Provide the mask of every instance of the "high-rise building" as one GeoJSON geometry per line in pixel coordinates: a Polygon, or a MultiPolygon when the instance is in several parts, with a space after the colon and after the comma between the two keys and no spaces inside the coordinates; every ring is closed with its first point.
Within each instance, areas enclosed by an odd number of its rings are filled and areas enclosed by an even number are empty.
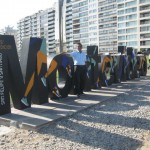
{"type": "Polygon", "coordinates": [[[64,13],[65,15],[65,29],[66,43],[66,49],[68,52],[72,52],[73,50],[73,27],[72,12],[72,0],[66,0],[66,4],[65,2],[66,6],[65,5],[66,9],[66,13],[64,13]]]}
{"type": "Polygon", "coordinates": [[[116,0],[68,0],[66,6],[66,29],[67,47],[69,51],[72,51],[74,47],[73,48],[73,44],[80,42],[83,44],[83,50],[86,50],[86,47],[90,45],[95,45],[99,46],[99,51],[106,51],[117,50],[117,4],[116,0]]]}
{"type": "Polygon", "coordinates": [[[117,4],[116,0],[99,0],[99,32],[99,46],[100,51],[117,51],[117,4]]]}
{"type": "Polygon", "coordinates": [[[49,55],[51,53],[59,53],[63,51],[63,39],[64,41],[63,34],[63,28],[62,30],[63,24],[63,19],[62,12],[64,11],[63,4],[63,0],[55,0],[55,3],[53,7],[45,10],[42,10],[30,16],[28,16],[22,19],[18,22],[18,35],[17,40],[18,44],[18,50],[20,50],[22,45],[22,39],[24,38],[31,37],[35,37],[46,38],[47,48],[47,55],[49,55]]]}
{"type": "Polygon", "coordinates": [[[139,16],[140,32],[140,38],[139,36],[140,40],[139,40],[140,42],[140,50],[145,50],[150,49],[150,1],[148,0],[139,0],[139,16]]]}
{"type": "Polygon", "coordinates": [[[24,38],[31,37],[35,37],[46,38],[47,48],[47,52],[48,54],[53,52],[54,54],[55,50],[55,16],[55,12],[54,8],[50,8],[43,11],[39,11],[39,12],[34,14],[30,16],[28,16],[24,18],[18,22],[18,50],[20,50],[22,45],[22,39],[24,38]]]}
{"type": "Polygon", "coordinates": [[[73,0],[72,3],[72,12],[73,28],[73,43],[75,44],[79,42],[81,42],[83,45],[83,50],[86,50],[87,45],[89,45],[89,32],[88,27],[89,29],[88,19],[89,21],[88,16],[88,0],[73,0]]]}
{"type": "Polygon", "coordinates": [[[48,54],[53,53],[59,53],[65,51],[72,52],[75,48],[75,44],[79,42],[83,43],[83,50],[87,51],[86,50],[87,46],[92,45],[97,45],[99,48],[99,52],[104,51],[117,51],[119,46],[123,46],[132,47],[138,50],[138,51],[148,49],[150,48],[150,4],[149,0],[55,0],[55,4],[54,7],[34,14],[26,17],[18,22],[18,49],[22,48],[21,47],[22,38],[27,37],[45,37],[47,41],[48,54]]]}
{"type": "Polygon", "coordinates": [[[98,45],[99,40],[98,37],[98,4],[97,0],[90,1],[86,0],[68,0],[66,4],[66,35],[67,47],[68,51],[73,51],[74,48],[74,44],[81,42],[83,45],[83,50],[86,50],[86,47],[89,45],[98,45]]]}
{"type": "Polygon", "coordinates": [[[139,41],[139,25],[138,23],[139,19],[138,2],[137,0],[118,0],[118,5],[117,3],[118,11],[118,45],[120,46],[135,47],[133,48],[138,49],[140,45],[139,44],[138,39],[139,41]]]}
{"type": "Polygon", "coordinates": [[[132,47],[136,49],[137,49],[137,51],[149,49],[150,47],[150,1],[148,0],[118,0],[117,3],[118,1],[117,7],[118,5],[118,45],[124,45],[128,47],[132,47]]]}

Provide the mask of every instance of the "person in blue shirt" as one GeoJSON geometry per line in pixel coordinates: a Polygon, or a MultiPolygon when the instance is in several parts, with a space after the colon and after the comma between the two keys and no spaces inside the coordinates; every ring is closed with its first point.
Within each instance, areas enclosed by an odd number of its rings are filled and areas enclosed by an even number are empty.
{"type": "Polygon", "coordinates": [[[86,74],[87,70],[86,69],[86,55],[82,50],[82,45],[83,44],[79,43],[77,45],[77,51],[72,52],[71,55],[73,57],[74,63],[74,80],[75,92],[77,95],[77,97],[80,97],[81,94],[85,94],[83,92],[85,84],[86,74]]]}

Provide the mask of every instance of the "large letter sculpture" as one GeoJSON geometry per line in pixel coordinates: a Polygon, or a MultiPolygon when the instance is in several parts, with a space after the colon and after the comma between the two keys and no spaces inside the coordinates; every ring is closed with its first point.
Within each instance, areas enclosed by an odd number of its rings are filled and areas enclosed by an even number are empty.
{"type": "MultiPolygon", "coordinates": [[[[27,60],[24,66],[25,68],[21,70],[21,69],[18,57],[15,43],[14,38],[13,36],[3,35],[4,36],[0,36],[0,46],[1,66],[1,93],[0,102],[1,100],[0,107],[0,115],[9,113],[11,112],[10,105],[10,97],[9,92],[11,95],[11,99],[15,108],[18,109],[23,109],[31,106],[31,101],[32,91],[33,87],[37,89],[37,87],[36,86],[38,86],[38,93],[39,95],[42,90],[39,86],[38,82],[39,81],[35,81],[37,75],[41,74],[40,73],[42,69],[44,73],[45,72],[46,72],[41,63],[42,68],[38,68],[37,63],[38,62],[37,57],[41,56],[39,49],[40,50],[45,45],[42,45],[42,39],[35,38],[31,38],[31,39],[26,41],[24,45],[28,44],[26,48],[22,48],[25,50],[23,51],[29,51],[24,56],[27,60]],[[37,82],[38,85],[33,86],[35,82],[37,82]],[[24,80],[23,77],[22,72],[26,74],[24,74],[24,80]]],[[[34,102],[37,103],[44,103],[48,101],[47,90],[43,88],[44,96],[45,97],[38,95],[38,97],[36,96],[38,102],[34,102]]],[[[44,63],[46,64],[46,59],[43,59],[44,63]]],[[[24,62],[23,60],[22,63],[24,62]]]]}
{"type": "Polygon", "coordinates": [[[49,90],[51,100],[52,99],[57,99],[66,97],[71,89],[73,80],[73,61],[72,57],[68,54],[67,53],[64,53],[57,55],[53,58],[51,58],[51,61],[50,66],[48,70],[44,76],[41,78],[46,81],[45,86],[47,85],[49,90]]]}
{"type": "Polygon", "coordinates": [[[95,89],[100,87],[100,86],[99,82],[100,83],[98,71],[98,64],[100,60],[98,56],[98,46],[87,46],[87,55],[89,66],[88,64],[87,73],[87,78],[90,78],[87,80],[91,80],[89,82],[90,84],[87,84],[85,88],[85,89],[87,88],[88,90],[87,86],[89,86],[91,84],[91,88],[95,89]]]}
{"type": "Polygon", "coordinates": [[[127,68],[127,79],[130,80],[135,78],[135,74],[137,74],[137,61],[136,54],[132,47],[128,47],[127,50],[127,52],[129,64],[127,68]]]}
{"type": "Polygon", "coordinates": [[[28,107],[32,106],[31,105],[31,100],[32,98],[32,102],[36,104],[42,104],[48,102],[48,92],[47,88],[44,87],[41,81],[41,77],[46,73],[47,69],[47,64],[46,45],[46,41],[45,39],[37,38],[28,38],[23,40],[23,45],[21,51],[21,67],[25,84],[25,89],[23,97],[21,100],[21,102],[25,104],[28,107]]]}
{"type": "Polygon", "coordinates": [[[99,56],[101,60],[101,61],[98,65],[99,74],[100,82],[102,86],[106,86],[111,85],[114,79],[114,76],[112,75],[113,65],[113,61],[112,57],[108,54],[107,53],[103,53],[99,55],[99,56]]]}
{"type": "Polygon", "coordinates": [[[23,94],[24,88],[24,84],[23,80],[20,66],[15,43],[14,38],[13,36],[1,35],[0,36],[0,115],[6,114],[11,112],[10,105],[10,97],[9,93],[11,94],[11,98],[15,108],[20,109],[26,108],[23,105],[20,100],[23,94]]]}
{"type": "Polygon", "coordinates": [[[147,60],[145,55],[143,54],[137,54],[137,67],[138,73],[137,77],[138,75],[141,76],[146,76],[147,72],[147,60]]]}
{"type": "MultiPolygon", "coordinates": [[[[58,99],[66,97],[71,89],[73,89],[73,83],[74,73],[73,60],[71,56],[67,53],[63,53],[51,58],[51,62],[49,67],[47,71],[46,39],[36,38],[32,38],[24,39],[23,43],[23,47],[21,51],[20,63],[18,57],[15,42],[13,36],[4,35],[0,35],[0,116],[11,112],[10,101],[12,99],[13,106],[17,109],[23,109],[31,107],[31,101],[35,104],[42,104],[48,102],[48,93],[51,99],[58,99]]],[[[115,82],[120,82],[120,80],[132,79],[138,76],[138,70],[140,75],[146,75],[147,71],[147,61],[145,55],[141,54],[136,56],[132,48],[127,48],[127,55],[110,54],[106,55],[98,55],[98,46],[87,46],[87,56],[88,60],[87,69],[87,82],[85,90],[89,91],[92,88],[98,88],[102,86],[107,86],[115,82]]],[[[126,49],[122,48],[121,53],[126,49]]]]}

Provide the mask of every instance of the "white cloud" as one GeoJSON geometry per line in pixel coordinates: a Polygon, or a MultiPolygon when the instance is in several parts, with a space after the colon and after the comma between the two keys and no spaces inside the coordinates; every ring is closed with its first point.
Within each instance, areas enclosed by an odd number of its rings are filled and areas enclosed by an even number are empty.
{"type": "Polygon", "coordinates": [[[0,18],[0,29],[2,29],[7,26],[10,25],[10,26],[14,26],[15,29],[16,27],[16,25],[19,20],[29,15],[31,15],[39,11],[40,10],[44,10],[53,6],[54,0],[5,0],[1,1],[0,18]]]}

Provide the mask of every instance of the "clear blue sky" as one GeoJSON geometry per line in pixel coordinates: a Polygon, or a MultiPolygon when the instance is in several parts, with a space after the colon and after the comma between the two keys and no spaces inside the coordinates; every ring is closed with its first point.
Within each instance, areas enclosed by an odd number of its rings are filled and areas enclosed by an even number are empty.
{"type": "Polygon", "coordinates": [[[17,24],[18,21],[23,18],[29,15],[31,15],[37,12],[37,11],[46,9],[52,7],[55,0],[1,0],[0,17],[0,29],[4,29],[4,27],[9,26],[7,25],[14,26],[14,30],[16,28],[17,24]]]}

